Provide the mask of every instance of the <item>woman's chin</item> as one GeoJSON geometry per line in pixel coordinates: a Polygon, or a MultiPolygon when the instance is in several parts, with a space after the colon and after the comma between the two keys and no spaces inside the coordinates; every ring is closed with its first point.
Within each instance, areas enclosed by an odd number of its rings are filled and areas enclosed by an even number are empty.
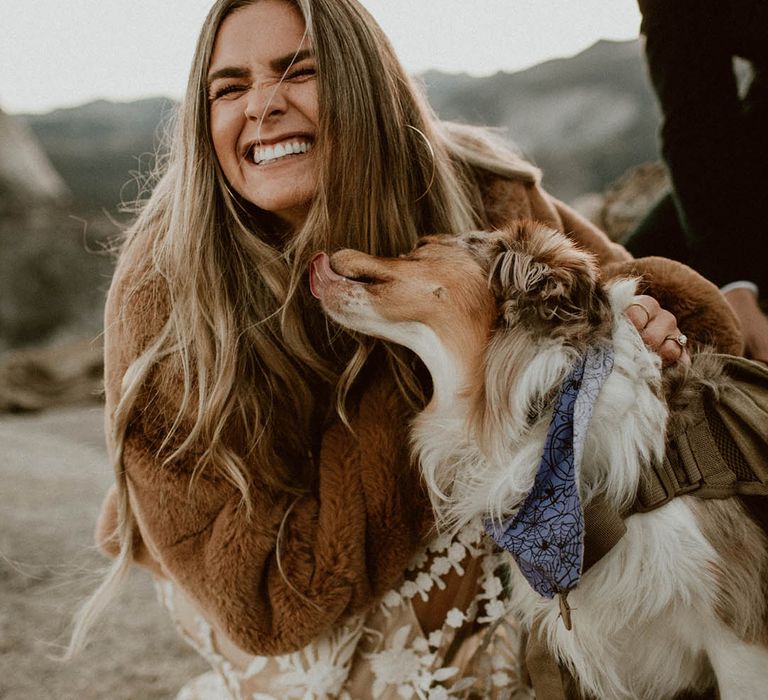
{"type": "Polygon", "coordinates": [[[301,225],[305,219],[316,191],[316,178],[312,176],[298,177],[294,174],[286,172],[287,177],[279,176],[279,171],[276,167],[270,175],[265,171],[259,178],[249,177],[235,189],[244,199],[260,209],[271,213],[279,219],[293,226],[301,225]]]}

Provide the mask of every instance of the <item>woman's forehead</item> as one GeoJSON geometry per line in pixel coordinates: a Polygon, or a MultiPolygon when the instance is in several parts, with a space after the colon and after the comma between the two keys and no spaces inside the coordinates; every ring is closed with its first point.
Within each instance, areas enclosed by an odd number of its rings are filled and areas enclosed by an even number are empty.
{"type": "Polygon", "coordinates": [[[298,52],[302,52],[302,58],[306,57],[306,51],[310,51],[311,43],[306,33],[303,17],[294,5],[283,0],[259,0],[259,1],[236,10],[224,19],[217,33],[210,62],[209,75],[228,66],[261,65],[268,68],[279,68],[285,58],[290,62],[298,52]]]}

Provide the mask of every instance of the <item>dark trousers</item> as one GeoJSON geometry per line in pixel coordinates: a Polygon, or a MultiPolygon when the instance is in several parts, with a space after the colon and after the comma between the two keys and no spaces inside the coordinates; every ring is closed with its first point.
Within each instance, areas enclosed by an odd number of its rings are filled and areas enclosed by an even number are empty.
{"type": "Polygon", "coordinates": [[[764,296],[768,291],[768,110],[768,1],[758,0],[641,0],[648,70],[664,116],[661,131],[662,153],[671,175],[674,195],[660,202],[624,243],[634,255],[660,254],[686,262],[718,285],[741,279],[755,281],[764,296]],[[747,88],[739,85],[733,67],[733,56],[745,57],[752,65],[753,75],[747,88]]]}

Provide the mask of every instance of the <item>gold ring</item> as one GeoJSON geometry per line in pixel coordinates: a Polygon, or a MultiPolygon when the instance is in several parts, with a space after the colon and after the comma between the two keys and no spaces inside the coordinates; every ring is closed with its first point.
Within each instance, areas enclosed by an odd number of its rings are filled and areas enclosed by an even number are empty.
{"type": "Polygon", "coordinates": [[[671,340],[675,342],[679,345],[681,349],[685,349],[688,341],[686,334],[681,333],[677,335],[670,335],[665,337],[665,341],[667,340],[671,340]]]}
{"type": "Polygon", "coordinates": [[[645,312],[646,316],[646,320],[643,326],[644,329],[648,324],[650,322],[651,316],[649,312],[644,305],[638,302],[633,302],[628,305],[626,310],[633,306],[636,306],[640,308],[645,312]]]}

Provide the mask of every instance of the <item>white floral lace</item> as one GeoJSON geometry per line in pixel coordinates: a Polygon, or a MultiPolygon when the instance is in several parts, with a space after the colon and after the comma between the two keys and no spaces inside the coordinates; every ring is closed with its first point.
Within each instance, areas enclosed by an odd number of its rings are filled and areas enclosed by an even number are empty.
{"type": "Polygon", "coordinates": [[[414,558],[401,585],[387,593],[376,607],[365,614],[348,619],[330,633],[297,652],[275,657],[251,656],[236,647],[206,621],[177,587],[167,580],[158,580],[158,594],[185,639],[210,663],[214,670],[189,682],[179,693],[176,700],[281,700],[285,698],[359,700],[369,698],[439,700],[458,698],[519,698],[534,697],[521,684],[518,655],[519,626],[506,612],[503,578],[508,565],[505,555],[491,551],[478,524],[465,529],[454,538],[439,536],[414,558]],[[455,607],[448,612],[442,628],[424,636],[410,603],[417,596],[426,601],[432,588],[445,589],[444,578],[452,568],[463,575],[462,563],[468,555],[480,560],[481,568],[477,594],[465,612],[455,607]]]}

